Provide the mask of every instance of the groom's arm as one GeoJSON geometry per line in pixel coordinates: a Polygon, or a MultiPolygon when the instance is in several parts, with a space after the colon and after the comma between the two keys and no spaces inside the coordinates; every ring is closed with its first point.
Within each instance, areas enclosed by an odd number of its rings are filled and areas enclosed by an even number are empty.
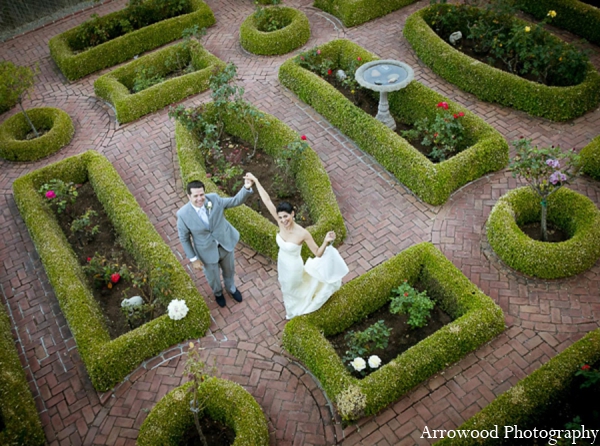
{"type": "Polygon", "coordinates": [[[225,198],[221,198],[222,203],[224,209],[226,209],[234,207],[239,206],[244,203],[249,196],[253,194],[252,188],[246,188],[244,185],[237,194],[233,197],[225,198]]]}
{"type": "Polygon", "coordinates": [[[190,239],[191,235],[191,232],[179,214],[177,216],[177,226],[179,239],[182,245],[187,258],[191,260],[197,258],[197,255],[190,239]]]}

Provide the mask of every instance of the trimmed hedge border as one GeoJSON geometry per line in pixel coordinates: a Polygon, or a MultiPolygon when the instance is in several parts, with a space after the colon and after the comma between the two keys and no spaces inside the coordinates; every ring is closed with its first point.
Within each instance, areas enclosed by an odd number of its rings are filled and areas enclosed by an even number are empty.
{"type": "MultiPolygon", "coordinates": [[[[453,103],[443,96],[415,81],[411,82],[406,88],[389,94],[390,112],[396,120],[410,124],[425,116],[435,118],[437,102],[448,101],[452,113],[464,112],[463,122],[469,139],[474,143],[468,148],[442,163],[434,164],[404,139],[380,122],[357,107],[327,82],[315,74],[299,66],[294,59],[289,59],[279,68],[279,81],[295,93],[303,101],[312,107],[358,145],[361,149],[374,157],[379,163],[422,200],[433,205],[443,204],[455,190],[489,172],[502,169],[508,162],[509,147],[506,141],[496,130],[471,112],[453,103]]],[[[329,58],[343,68],[360,56],[365,63],[379,58],[349,40],[341,39],[332,41],[319,47],[323,58],[329,58]]]]}
{"type": "Polygon", "coordinates": [[[537,0],[535,1],[523,0],[516,3],[517,7],[523,11],[533,15],[536,19],[541,20],[547,16],[548,11],[553,10],[557,12],[556,16],[552,21],[552,25],[569,31],[584,38],[590,42],[600,45],[600,9],[576,0],[537,0]]]}
{"type": "Polygon", "coordinates": [[[486,226],[488,240],[494,251],[502,261],[512,268],[525,274],[545,279],[556,279],[576,275],[592,267],[600,256],[600,212],[592,201],[583,195],[563,187],[549,197],[547,219],[568,233],[570,238],[564,242],[556,243],[539,242],[529,237],[519,229],[518,225],[541,220],[541,206],[539,197],[530,187],[526,186],[511,191],[500,198],[491,211],[486,226]]]}
{"type": "Polygon", "coordinates": [[[94,151],[89,151],[27,174],[14,181],[13,190],[15,200],[43,264],[65,317],[76,341],[79,352],[94,386],[98,391],[106,391],[121,380],[145,359],[152,357],[169,347],[184,340],[203,336],[210,323],[209,310],[193,282],[153,226],[110,162],[102,155],[94,151]],[[171,320],[166,314],[147,323],[140,327],[112,340],[104,325],[104,317],[87,284],[85,275],[52,211],[38,191],[41,185],[54,178],[81,184],[89,180],[98,198],[112,222],[125,248],[132,254],[139,266],[151,268],[161,263],[167,264],[171,271],[173,296],[186,301],[189,311],[188,315],[180,321],[171,320]]]}
{"type": "MultiPolygon", "coordinates": [[[[455,430],[493,430],[497,426],[507,426],[518,425],[521,430],[535,426],[537,421],[542,419],[548,411],[560,409],[554,403],[569,389],[575,374],[583,363],[593,364],[600,359],[600,329],[596,329],[553,358],[537,370],[518,382],[515,386],[503,393],[483,409],[455,430]]],[[[446,438],[434,444],[441,446],[456,446],[514,444],[514,437],[504,444],[504,436],[501,432],[497,441],[491,438],[482,439],[466,438],[446,438]]]]}
{"type": "MultiPolygon", "coordinates": [[[[346,238],[346,228],[327,174],[317,154],[310,147],[305,150],[303,160],[298,166],[296,175],[296,183],[307,206],[315,224],[306,228],[316,240],[322,240],[328,231],[334,230],[337,236],[336,243],[340,243],[346,238]]],[[[278,247],[275,242],[276,225],[246,205],[242,205],[225,211],[227,218],[240,233],[241,240],[255,250],[273,259],[277,258],[278,247]]],[[[198,139],[177,121],[175,128],[176,145],[182,180],[184,185],[193,180],[200,180],[206,185],[206,191],[224,195],[211,179],[206,177],[205,162],[198,149],[198,139]]],[[[273,157],[285,146],[298,138],[298,134],[288,126],[273,116],[265,113],[265,118],[270,124],[261,129],[257,146],[273,157]]],[[[226,118],[225,131],[246,141],[252,141],[251,131],[243,122],[233,115],[226,118]]],[[[301,253],[305,259],[311,254],[305,245],[301,253]]],[[[210,113],[212,104],[208,104],[206,112],[210,113]]]]}
{"type": "MultiPolygon", "coordinates": [[[[201,394],[209,394],[206,407],[203,413],[208,415],[212,419],[223,423],[235,430],[236,436],[233,446],[269,446],[269,435],[267,421],[259,405],[249,393],[238,384],[230,381],[213,377],[204,382],[200,387],[201,394]]],[[[138,446],[177,446],[181,444],[182,436],[190,426],[194,426],[194,421],[190,406],[192,394],[189,390],[193,383],[189,382],[171,391],[158,402],[141,426],[137,442],[138,446]]]]}
{"type": "Polygon", "coordinates": [[[304,45],[310,39],[310,25],[308,19],[304,13],[298,9],[287,7],[274,7],[269,8],[270,11],[274,11],[284,19],[290,23],[283,28],[272,32],[263,32],[257,29],[255,21],[255,12],[245,19],[240,28],[240,42],[242,47],[253,54],[262,55],[279,55],[287,53],[304,45]]]}
{"type": "Polygon", "coordinates": [[[532,115],[546,118],[555,121],[566,121],[580,116],[597,107],[600,100],[600,74],[589,62],[587,75],[581,84],[569,87],[551,87],[527,80],[513,74],[497,69],[463,54],[441,39],[426,22],[424,17],[432,8],[428,7],[416,12],[409,16],[402,32],[420,59],[438,75],[463,90],[473,94],[483,101],[497,103],[527,112],[532,115]]]}
{"type": "Polygon", "coordinates": [[[94,83],[95,94],[109,102],[115,107],[117,120],[121,123],[126,123],[207,89],[209,85],[209,80],[215,68],[225,68],[225,63],[209,52],[199,42],[191,41],[187,49],[183,43],[177,44],[139,58],[98,78],[94,83]],[[187,62],[191,61],[197,71],[168,80],[136,93],[130,92],[136,76],[136,69],[144,67],[153,67],[158,75],[167,75],[171,70],[165,66],[166,59],[177,57],[187,62]]]}
{"type": "Polygon", "coordinates": [[[416,2],[418,0],[381,0],[377,2],[370,0],[315,0],[313,6],[333,15],[340,19],[346,27],[350,27],[355,26],[385,15],[406,6],[416,2]]]}
{"type": "Polygon", "coordinates": [[[0,444],[8,446],[29,445],[45,445],[45,435],[38,414],[37,409],[18,355],[11,332],[11,321],[0,303],[0,409],[5,427],[0,433],[0,444]]]}
{"type": "MultiPolygon", "coordinates": [[[[193,12],[168,19],[131,32],[84,51],[76,54],[71,50],[69,42],[76,35],[78,27],[73,28],[50,39],[49,46],[51,57],[68,80],[73,81],[99,70],[116,65],[146,51],[153,49],[180,38],[184,29],[197,25],[201,28],[212,26],[216,21],[210,8],[201,0],[189,0],[193,12]]],[[[124,14],[121,10],[104,16],[104,18],[119,18],[124,14]]]]}
{"type": "Polygon", "coordinates": [[[313,313],[293,318],[284,328],[282,346],[306,366],[317,378],[331,400],[336,401],[342,392],[352,386],[357,386],[366,397],[365,415],[371,415],[397,400],[415,386],[490,340],[505,329],[503,311],[472,283],[436,248],[430,243],[421,243],[404,251],[361,276],[343,285],[321,309],[313,313]],[[326,337],[342,332],[389,302],[392,289],[400,285],[405,279],[413,285],[418,281],[427,289],[429,295],[452,317],[453,321],[400,355],[395,359],[361,380],[352,377],[326,337]]]}
{"type": "Polygon", "coordinates": [[[25,140],[25,137],[32,129],[21,111],[0,124],[0,157],[12,161],[33,161],[51,155],[70,143],[74,134],[74,128],[71,117],[61,109],[55,108],[44,107],[30,109],[26,112],[37,129],[44,127],[50,129],[46,134],[31,140],[25,140]]]}
{"type": "Polygon", "coordinates": [[[595,138],[587,145],[580,151],[582,166],[582,171],[597,180],[600,180],[600,135],[595,138]]]}

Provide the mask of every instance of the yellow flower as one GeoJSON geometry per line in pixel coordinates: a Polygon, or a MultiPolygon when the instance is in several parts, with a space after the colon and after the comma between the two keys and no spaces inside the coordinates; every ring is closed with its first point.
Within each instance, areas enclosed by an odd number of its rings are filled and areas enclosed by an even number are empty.
{"type": "Polygon", "coordinates": [[[525,32],[530,32],[531,28],[528,26],[525,27],[525,32]]]}
{"type": "Polygon", "coordinates": [[[557,14],[556,11],[552,10],[550,10],[547,15],[552,18],[556,17],[557,14]]]}

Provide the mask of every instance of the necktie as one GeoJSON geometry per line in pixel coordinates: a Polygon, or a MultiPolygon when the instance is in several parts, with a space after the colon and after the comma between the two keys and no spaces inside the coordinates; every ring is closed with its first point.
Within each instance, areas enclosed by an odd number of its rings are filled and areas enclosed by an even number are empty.
{"type": "Polygon", "coordinates": [[[207,226],[209,226],[209,222],[208,217],[206,211],[204,207],[202,207],[198,209],[198,214],[201,219],[206,225],[207,226]]]}

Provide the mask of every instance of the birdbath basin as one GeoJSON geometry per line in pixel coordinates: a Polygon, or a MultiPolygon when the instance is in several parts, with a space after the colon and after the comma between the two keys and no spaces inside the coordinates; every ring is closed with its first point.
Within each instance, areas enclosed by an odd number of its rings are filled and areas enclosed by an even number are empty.
{"type": "Polygon", "coordinates": [[[356,70],[355,77],[356,81],[362,86],[371,90],[380,92],[380,99],[376,118],[394,131],[397,125],[389,112],[389,107],[387,95],[390,92],[399,90],[407,86],[414,78],[414,73],[412,68],[405,63],[394,60],[378,60],[364,64],[356,70]]]}

